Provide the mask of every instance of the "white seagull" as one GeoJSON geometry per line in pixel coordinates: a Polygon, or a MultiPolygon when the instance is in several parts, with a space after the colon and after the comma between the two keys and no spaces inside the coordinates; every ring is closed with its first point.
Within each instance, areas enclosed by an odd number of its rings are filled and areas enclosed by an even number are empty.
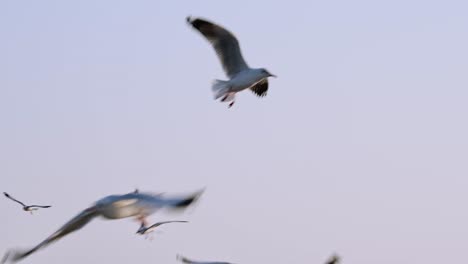
{"type": "Polygon", "coordinates": [[[177,255],[176,259],[184,263],[191,264],[234,264],[229,262],[209,261],[197,261],[191,260],[187,258],[180,255],[177,255]]]}
{"type": "Polygon", "coordinates": [[[245,89],[249,89],[257,95],[261,97],[266,95],[268,88],[268,77],[277,77],[263,68],[254,69],[249,67],[242,56],[238,40],[232,33],[222,27],[204,19],[187,17],[187,22],[200,32],[213,46],[220,60],[224,70],[229,79],[229,81],[215,80],[212,86],[215,100],[221,98],[221,102],[230,102],[229,107],[233,105],[235,101],[235,94],[245,89]]]}
{"type": "Polygon", "coordinates": [[[1,263],[11,262],[15,262],[19,261],[40,249],[68,234],[81,228],[96,217],[101,216],[108,219],[118,219],[130,217],[134,217],[142,223],[146,225],[146,217],[152,214],[159,209],[166,207],[170,208],[181,209],[185,208],[197,200],[203,192],[203,190],[191,195],[177,198],[163,198],[162,196],[139,192],[134,194],[134,192],[122,195],[110,195],[99,200],[92,206],[84,210],[65,224],[58,230],[36,246],[31,249],[24,251],[13,251],[7,252],[1,263]]]}
{"type": "Polygon", "coordinates": [[[32,214],[34,210],[38,210],[40,208],[48,208],[52,206],[46,205],[48,206],[38,205],[26,205],[22,202],[18,200],[17,200],[8,194],[9,193],[4,192],[4,195],[8,198],[22,205],[23,206],[23,210],[31,213],[32,214]]]}

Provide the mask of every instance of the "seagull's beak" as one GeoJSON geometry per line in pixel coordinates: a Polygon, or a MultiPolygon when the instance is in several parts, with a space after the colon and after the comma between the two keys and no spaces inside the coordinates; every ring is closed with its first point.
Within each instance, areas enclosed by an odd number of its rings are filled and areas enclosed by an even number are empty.
{"type": "Polygon", "coordinates": [[[270,73],[269,76],[270,77],[278,78],[277,77],[276,75],[275,75],[270,73]]]}

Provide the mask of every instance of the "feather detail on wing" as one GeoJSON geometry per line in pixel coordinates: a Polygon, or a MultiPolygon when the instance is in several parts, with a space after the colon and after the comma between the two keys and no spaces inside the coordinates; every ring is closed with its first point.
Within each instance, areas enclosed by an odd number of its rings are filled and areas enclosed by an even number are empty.
{"type": "Polygon", "coordinates": [[[261,97],[263,97],[267,95],[268,87],[268,81],[266,77],[265,79],[261,80],[251,87],[250,86],[250,90],[258,96],[261,97]]]}

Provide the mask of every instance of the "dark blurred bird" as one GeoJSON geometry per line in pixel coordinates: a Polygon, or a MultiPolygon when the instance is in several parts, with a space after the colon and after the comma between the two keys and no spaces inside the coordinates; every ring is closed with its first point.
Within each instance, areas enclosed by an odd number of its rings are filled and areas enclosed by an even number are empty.
{"type": "Polygon", "coordinates": [[[57,231],[33,248],[25,251],[13,251],[7,252],[1,263],[12,262],[16,262],[23,259],[38,250],[61,238],[70,233],[80,229],[96,217],[100,216],[109,219],[118,219],[130,217],[134,217],[139,221],[146,226],[146,217],[154,213],[159,209],[164,208],[183,209],[192,204],[200,197],[203,191],[199,191],[194,194],[187,196],[175,198],[164,198],[159,195],[155,195],[139,192],[134,194],[134,192],[122,195],[110,195],[99,200],[92,206],[84,210],[65,224],[57,231]]]}
{"type": "Polygon", "coordinates": [[[22,202],[14,198],[8,194],[9,193],[4,192],[4,195],[11,200],[16,202],[23,206],[23,210],[31,213],[32,215],[33,211],[40,209],[38,208],[48,208],[52,207],[48,205],[47,206],[39,205],[26,205],[22,202]]]}
{"type": "Polygon", "coordinates": [[[339,256],[335,254],[336,255],[331,256],[330,259],[324,264],[338,264],[340,262],[340,258],[339,256]]]}
{"type": "Polygon", "coordinates": [[[268,88],[268,77],[277,77],[263,68],[254,69],[249,67],[242,56],[238,40],[233,34],[224,28],[209,21],[199,18],[186,17],[187,22],[202,34],[211,44],[215,50],[226,74],[229,78],[229,81],[215,80],[212,86],[215,100],[221,98],[221,102],[230,102],[229,107],[233,105],[235,101],[235,94],[245,89],[249,89],[257,95],[261,97],[266,95],[268,88]]]}
{"type": "Polygon", "coordinates": [[[180,255],[177,255],[176,259],[184,263],[191,264],[232,264],[234,263],[227,262],[209,261],[197,261],[191,260],[187,258],[180,255]]]}

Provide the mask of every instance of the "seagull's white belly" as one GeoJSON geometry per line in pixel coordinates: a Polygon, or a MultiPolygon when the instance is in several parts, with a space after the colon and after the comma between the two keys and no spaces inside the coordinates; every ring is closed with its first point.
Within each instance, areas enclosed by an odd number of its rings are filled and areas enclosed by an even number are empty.
{"type": "Polygon", "coordinates": [[[230,91],[234,92],[238,92],[251,87],[252,86],[263,79],[263,77],[258,75],[255,71],[249,70],[238,73],[235,77],[228,81],[231,88],[230,91]]]}
{"type": "Polygon", "coordinates": [[[142,210],[140,210],[137,208],[131,206],[127,206],[125,207],[121,207],[117,208],[113,207],[105,208],[101,211],[101,215],[106,218],[111,219],[117,219],[135,216],[140,215],[142,210]]]}
{"type": "Polygon", "coordinates": [[[106,218],[111,219],[116,219],[130,217],[134,216],[147,215],[151,214],[154,211],[147,207],[143,206],[138,199],[124,199],[102,206],[100,209],[101,215],[106,218]]]}

